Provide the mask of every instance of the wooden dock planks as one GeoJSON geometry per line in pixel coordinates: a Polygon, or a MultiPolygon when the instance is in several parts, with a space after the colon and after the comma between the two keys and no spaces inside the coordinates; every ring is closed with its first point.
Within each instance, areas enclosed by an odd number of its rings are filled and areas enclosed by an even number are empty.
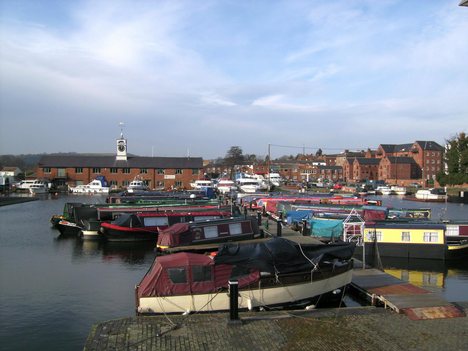
{"type": "Polygon", "coordinates": [[[353,275],[352,286],[359,291],[363,292],[371,299],[373,303],[377,300],[381,301],[385,306],[390,308],[399,313],[403,313],[413,320],[451,318],[465,316],[465,313],[452,304],[436,294],[422,288],[415,286],[376,269],[355,269],[353,275]]]}

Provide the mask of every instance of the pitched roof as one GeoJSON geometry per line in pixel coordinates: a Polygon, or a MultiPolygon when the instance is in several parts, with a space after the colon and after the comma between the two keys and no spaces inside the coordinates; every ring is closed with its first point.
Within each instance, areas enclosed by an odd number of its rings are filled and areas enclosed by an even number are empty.
{"type": "Polygon", "coordinates": [[[413,145],[414,144],[381,144],[382,149],[387,153],[402,152],[406,151],[410,151],[413,145]]]}
{"type": "Polygon", "coordinates": [[[424,150],[430,150],[439,151],[443,151],[444,149],[442,146],[437,143],[433,141],[416,141],[415,143],[419,144],[420,147],[424,150]]]}
{"type": "Polygon", "coordinates": [[[115,156],[100,156],[78,155],[74,156],[54,155],[44,155],[39,162],[39,167],[71,168],[72,167],[96,167],[119,168],[203,168],[203,160],[199,157],[148,157],[132,156],[128,157],[127,161],[117,161],[115,156]]]}
{"type": "Polygon", "coordinates": [[[359,164],[372,165],[377,165],[379,164],[381,159],[377,158],[355,158],[355,162],[358,162],[359,164]]]}

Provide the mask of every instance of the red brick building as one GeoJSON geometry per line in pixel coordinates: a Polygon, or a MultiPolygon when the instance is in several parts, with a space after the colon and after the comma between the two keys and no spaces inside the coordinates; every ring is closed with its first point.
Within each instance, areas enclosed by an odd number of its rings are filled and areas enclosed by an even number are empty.
{"type": "Polygon", "coordinates": [[[355,158],[353,162],[352,171],[352,180],[356,182],[367,180],[378,180],[378,175],[380,159],[374,158],[365,158],[361,157],[359,158],[355,158]]]}
{"type": "Polygon", "coordinates": [[[379,171],[379,179],[384,180],[390,184],[402,185],[406,185],[420,178],[420,168],[412,157],[406,157],[386,156],[380,160],[379,171]]]}
{"type": "Polygon", "coordinates": [[[421,169],[421,178],[425,180],[434,179],[438,173],[444,169],[443,158],[444,148],[436,142],[430,141],[415,141],[412,146],[411,153],[412,151],[412,156],[415,161],[421,169]]]}
{"type": "Polygon", "coordinates": [[[195,180],[203,178],[203,158],[195,157],[143,157],[127,154],[127,141],[122,136],[117,141],[116,155],[48,155],[41,157],[36,170],[37,178],[47,179],[56,185],[68,185],[72,186],[89,183],[98,176],[104,176],[110,185],[116,188],[125,188],[134,178],[139,177],[151,188],[178,189],[190,189],[190,183],[195,180]]]}

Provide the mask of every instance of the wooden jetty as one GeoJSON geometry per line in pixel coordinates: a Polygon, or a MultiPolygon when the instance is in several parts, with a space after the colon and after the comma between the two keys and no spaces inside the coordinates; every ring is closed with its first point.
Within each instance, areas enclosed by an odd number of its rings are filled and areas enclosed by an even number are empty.
{"type": "Polygon", "coordinates": [[[366,297],[370,301],[372,305],[383,304],[385,308],[389,308],[400,314],[404,314],[413,320],[453,318],[466,316],[464,311],[454,304],[447,301],[436,294],[427,290],[401,280],[377,269],[373,268],[361,269],[354,269],[351,287],[356,290],[359,294],[366,297]]]}

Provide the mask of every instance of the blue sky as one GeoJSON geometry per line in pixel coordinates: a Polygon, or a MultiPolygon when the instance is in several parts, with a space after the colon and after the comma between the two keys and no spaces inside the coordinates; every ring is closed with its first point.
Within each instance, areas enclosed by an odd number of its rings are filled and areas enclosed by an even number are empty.
{"type": "MultiPolygon", "coordinates": [[[[328,154],[348,149],[375,148],[381,143],[407,143],[416,140],[433,140],[440,143],[467,129],[468,53],[468,8],[458,6],[459,1],[404,0],[240,1],[103,1],[1,0],[0,7],[0,154],[67,152],[115,152],[115,140],[120,134],[119,122],[125,122],[124,133],[128,140],[129,152],[144,156],[199,156],[206,158],[223,157],[231,146],[240,146],[246,154],[266,155],[269,144],[305,147],[309,153],[320,147],[328,154]]],[[[299,153],[301,149],[272,146],[272,157],[299,153]]]]}

